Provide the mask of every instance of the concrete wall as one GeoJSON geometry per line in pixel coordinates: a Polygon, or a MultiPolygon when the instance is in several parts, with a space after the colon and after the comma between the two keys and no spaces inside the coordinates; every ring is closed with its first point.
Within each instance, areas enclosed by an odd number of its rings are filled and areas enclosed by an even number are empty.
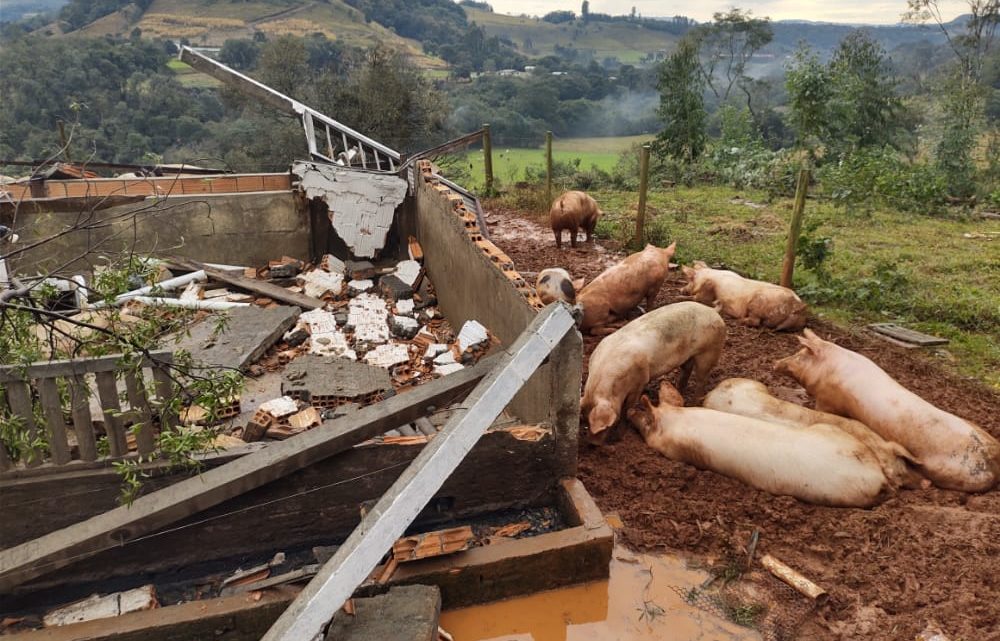
{"type": "Polygon", "coordinates": [[[89,229],[70,232],[8,261],[16,274],[31,275],[70,263],[66,271],[81,271],[100,261],[100,255],[132,249],[139,253],[172,254],[208,262],[243,265],[258,265],[283,255],[307,258],[310,252],[310,228],[308,210],[291,191],[169,197],[160,199],[148,198],[142,201],[93,211],[84,208],[65,211],[54,211],[30,202],[23,203],[13,221],[15,230],[21,237],[20,247],[56,235],[85,221],[89,229]]]}
{"type": "MultiPolygon", "coordinates": [[[[424,250],[426,268],[437,294],[440,310],[457,331],[466,320],[474,319],[486,326],[506,345],[510,345],[533,319],[541,305],[532,288],[521,279],[509,258],[494,245],[482,237],[476,225],[475,215],[467,209],[462,198],[432,178],[430,164],[422,160],[418,168],[414,217],[416,235],[424,250]]],[[[548,422],[555,430],[558,454],[557,475],[576,475],[576,466],[582,355],[582,340],[578,332],[572,330],[510,404],[509,411],[525,422],[548,422]]]]}

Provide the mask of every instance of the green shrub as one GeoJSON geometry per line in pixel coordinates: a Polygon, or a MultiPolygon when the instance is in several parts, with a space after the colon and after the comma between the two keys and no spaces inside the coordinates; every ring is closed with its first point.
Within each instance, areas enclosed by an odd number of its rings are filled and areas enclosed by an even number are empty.
{"type": "Polygon", "coordinates": [[[824,192],[837,205],[854,212],[867,213],[878,206],[886,206],[913,213],[934,213],[941,210],[946,202],[948,191],[947,177],[935,166],[923,163],[909,163],[891,148],[868,148],[851,151],[842,155],[837,162],[825,164],[817,173],[824,192]]]}

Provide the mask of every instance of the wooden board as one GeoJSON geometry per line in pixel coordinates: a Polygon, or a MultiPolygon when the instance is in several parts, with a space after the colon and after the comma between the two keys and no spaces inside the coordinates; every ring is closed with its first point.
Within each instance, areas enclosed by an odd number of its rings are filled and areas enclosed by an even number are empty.
{"type": "Polygon", "coordinates": [[[212,268],[200,262],[188,259],[173,257],[167,262],[174,265],[193,271],[204,270],[211,279],[282,302],[308,310],[323,308],[326,303],[319,299],[289,291],[283,287],[264,281],[247,278],[241,275],[212,268]]]}
{"type": "Polygon", "coordinates": [[[406,562],[436,556],[447,555],[467,549],[471,546],[474,536],[472,528],[468,526],[463,526],[457,528],[428,532],[402,537],[393,544],[393,557],[400,562],[406,562]]]}
{"type": "Polygon", "coordinates": [[[0,593],[31,579],[56,570],[78,560],[112,548],[294,472],[426,414],[430,406],[436,407],[473,387],[498,361],[496,356],[487,358],[474,366],[367,407],[340,419],[325,422],[322,426],[282,442],[271,444],[259,451],[190,479],[136,500],[131,506],[118,508],[34,540],[0,552],[0,593]]]}
{"type": "Polygon", "coordinates": [[[874,332],[881,335],[887,336],[901,342],[919,346],[931,346],[948,344],[950,340],[932,336],[892,323],[875,323],[867,326],[874,332]]]}

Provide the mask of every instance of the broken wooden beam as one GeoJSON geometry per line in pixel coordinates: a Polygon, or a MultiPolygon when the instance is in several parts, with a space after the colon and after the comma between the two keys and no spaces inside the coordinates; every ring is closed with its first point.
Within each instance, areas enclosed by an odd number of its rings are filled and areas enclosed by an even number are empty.
{"type": "Polygon", "coordinates": [[[310,430],[288,440],[271,444],[251,454],[171,486],[139,498],[129,507],[123,506],[0,552],[0,592],[105,550],[123,545],[137,538],[341,452],[428,413],[428,407],[441,407],[482,380],[500,360],[500,355],[485,358],[474,366],[359,410],[341,418],[323,422],[323,428],[310,430]]]}
{"type": "Polygon", "coordinates": [[[195,271],[202,270],[213,280],[226,283],[234,287],[255,293],[277,301],[296,306],[306,310],[319,309],[325,307],[326,303],[320,299],[292,292],[285,288],[268,282],[249,278],[234,272],[229,272],[213,268],[203,263],[186,258],[172,257],[167,262],[171,265],[195,271]]]}
{"type": "Polygon", "coordinates": [[[538,314],[510,347],[495,356],[501,360],[491,363],[494,367],[453,414],[439,434],[425,446],[392,486],[366,515],[350,536],[263,637],[265,641],[313,639],[365,578],[375,569],[385,552],[403,533],[516,394],[574,325],[574,320],[566,303],[554,303],[538,314]]]}
{"type": "Polygon", "coordinates": [[[393,558],[400,562],[406,562],[430,557],[450,554],[468,549],[471,545],[475,535],[470,525],[455,528],[417,534],[403,537],[397,540],[392,546],[393,558]]]}

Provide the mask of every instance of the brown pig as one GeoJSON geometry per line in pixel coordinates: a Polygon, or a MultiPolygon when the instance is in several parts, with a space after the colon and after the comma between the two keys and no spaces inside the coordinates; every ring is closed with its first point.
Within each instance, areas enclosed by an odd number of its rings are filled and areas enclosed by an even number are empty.
{"type": "Polygon", "coordinates": [[[591,242],[593,232],[601,212],[595,200],[584,192],[578,191],[568,191],[559,196],[553,203],[550,209],[550,222],[555,238],[557,248],[561,248],[562,232],[567,229],[570,233],[570,244],[574,249],[577,245],[577,230],[581,229],[586,232],[586,241],[591,242]]]}
{"type": "Polygon", "coordinates": [[[577,299],[584,311],[580,329],[586,331],[601,327],[622,318],[645,299],[647,311],[651,308],[668,273],[670,261],[675,252],[676,242],[664,249],[649,244],[641,251],[630,255],[619,263],[605,270],[578,292],[577,299]]]}
{"type": "Polygon", "coordinates": [[[861,422],[840,416],[807,408],[772,396],[765,385],[759,382],[742,378],[732,378],[719,383],[704,399],[703,406],[710,409],[756,418],[793,427],[814,425],[819,423],[832,425],[852,436],[867,447],[878,461],[884,474],[894,488],[902,487],[919,488],[923,477],[907,466],[907,462],[915,462],[914,458],[907,450],[897,443],[885,440],[861,422]]]}
{"type": "Polygon", "coordinates": [[[775,363],[776,371],[793,376],[816,400],[817,409],[852,418],[862,422],[888,441],[899,443],[918,459],[920,472],[938,487],[968,492],[982,492],[993,488],[1000,477],[1000,443],[975,424],[937,408],[901,385],[868,358],[820,338],[807,328],[799,339],[804,349],[775,363]]]}
{"type": "Polygon", "coordinates": [[[716,310],[728,317],[735,318],[752,327],[762,326],[777,330],[801,330],[806,324],[807,305],[790,289],[770,283],[745,278],[731,271],[708,268],[704,262],[696,261],[693,267],[683,266],[682,271],[689,282],[682,291],[702,303],[715,306],[716,310]]]}
{"type": "Polygon", "coordinates": [[[584,279],[573,280],[569,272],[561,268],[547,268],[538,273],[535,286],[537,294],[543,304],[547,305],[552,302],[559,300],[572,304],[576,304],[576,291],[582,287],[584,279]]]}
{"type": "Polygon", "coordinates": [[[655,406],[643,395],[641,408],[633,408],[628,413],[629,420],[639,431],[648,445],[668,458],[722,474],[772,494],[792,496],[808,503],[838,507],[872,507],[891,494],[891,486],[872,452],[853,437],[834,426],[822,424],[795,427],[700,407],[681,408],[679,395],[665,382],[660,389],[660,404],[655,406]]]}
{"type": "Polygon", "coordinates": [[[725,323],[716,312],[700,304],[688,301],[663,306],[632,321],[600,343],[590,357],[588,375],[581,402],[581,413],[587,415],[590,434],[596,436],[618,423],[623,405],[627,408],[636,402],[648,382],[681,366],[679,386],[682,391],[693,370],[697,394],[702,391],[708,375],[719,359],[726,337],[725,323]]]}

